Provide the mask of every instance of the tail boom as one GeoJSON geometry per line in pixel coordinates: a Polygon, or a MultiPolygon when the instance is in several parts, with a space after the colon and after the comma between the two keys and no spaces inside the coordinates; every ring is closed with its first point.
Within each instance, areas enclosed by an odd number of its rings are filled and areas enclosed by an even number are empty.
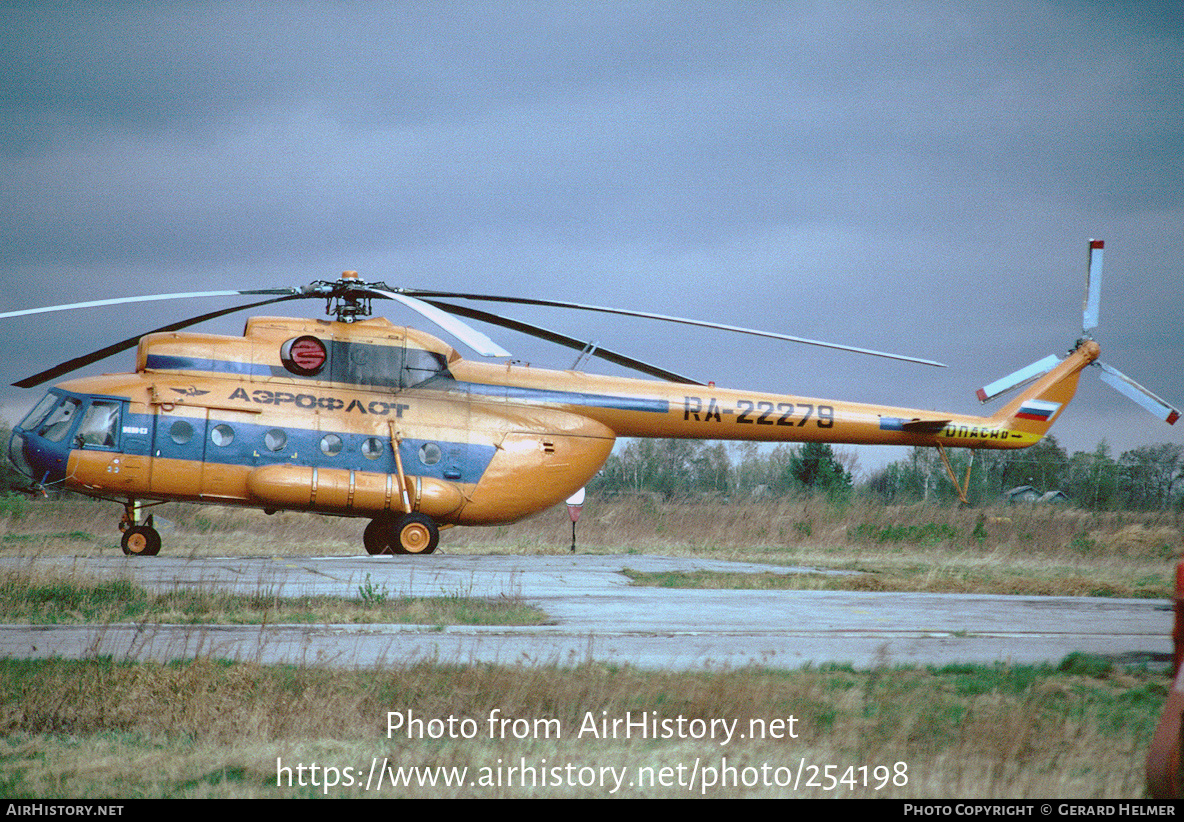
{"type": "Polygon", "coordinates": [[[1022,449],[1039,442],[1073,397],[1081,371],[1098,358],[1098,345],[1087,339],[1068,357],[1027,387],[1023,394],[993,416],[987,417],[719,388],[529,368],[498,366],[460,361],[451,366],[457,377],[472,386],[483,385],[486,393],[500,382],[506,404],[555,405],[602,423],[618,437],[647,437],[778,442],[812,442],[999,449],[1022,449]]]}

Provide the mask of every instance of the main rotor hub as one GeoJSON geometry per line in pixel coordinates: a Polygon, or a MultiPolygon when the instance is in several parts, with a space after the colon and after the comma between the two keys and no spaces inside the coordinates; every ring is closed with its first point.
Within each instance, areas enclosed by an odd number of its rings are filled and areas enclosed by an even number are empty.
{"type": "Polygon", "coordinates": [[[356,271],[345,271],[337,281],[318,281],[304,288],[305,293],[324,297],[326,301],[325,314],[334,316],[338,322],[351,323],[358,319],[372,316],[372,290],[377,289],[390,291],[389,287],[382,283],[369,283],[362,279],[356,271]]]}

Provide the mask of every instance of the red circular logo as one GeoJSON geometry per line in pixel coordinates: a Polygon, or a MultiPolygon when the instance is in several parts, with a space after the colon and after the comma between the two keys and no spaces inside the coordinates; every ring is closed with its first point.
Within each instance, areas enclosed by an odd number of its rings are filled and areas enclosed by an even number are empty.
{"type": "Polygon", "coordinates": [[[285,342],[281,349],[281,361],[288,370],[301,376],[311,376],[317,374],[323,367],[327,359],[327,352],[323,342],[314,337],[305,335],[285,342]]]}

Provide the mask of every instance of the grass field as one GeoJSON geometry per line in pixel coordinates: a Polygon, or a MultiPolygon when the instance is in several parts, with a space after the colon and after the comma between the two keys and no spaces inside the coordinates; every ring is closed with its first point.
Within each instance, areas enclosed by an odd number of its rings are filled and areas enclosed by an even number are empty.
{"type": "MultiPolygon", "coordinates": [[[[1075,655],[1053,666],[766,670],[672,673],[594,664],[571,668],[417,664],[360,671],[195,659],[169,664],[91,660],[0,660],[0,795],[7,797],[577,797],[622,796],[984,798],[1134,798],[1143,795],[1143,758],[1169,686],[1167,673],[1075,655]]],[[[580,552],[659,553],[862,570],[850,584],[873,590],[983,591],[1166,598],[1183,533],[1178,515],[1086,514],[1070,510],[1023,508],[989,511],[832,505],[810,500],[740,505],[667,503],[639,498],[587,504],[577,532],[580,552]]],[[[157,512],[168,555],[360,554],[360,521],[170,505],[157,512]]],[[[114,507],[78,502],[11,503],[0,520],[0,555],[119,555],[114,507]]],[[[35,595],[27,588],[8,594],[9,619],[35,621],[56,607],[67,619],[164,621],[198,606],[126,613],[142,599],[137,591],[107,591],[89,606],[77,590],[35,595]]],[[[562,508],[517,526],[444,532],[440,551],[455,553],[567,553],[571,526],[562,508]]],[[[334,619],[345,610],[385,621],[402,617],[377,611],[382,591],[360,589],[356,603],[296,603],[302,619],[334,619]]],[[[642,584],[737,588],[741,574],[639,579],[642,584]]],[[[201,620],[233,621],[257,606],[210,597],[201,620]]],[[[814,575],[795,575],[790,586],[824,585],[814,575]]],[[[748,584],[772,585],[769,575],[745,575],[748,584]]],[[[412,614],[413,622],[461,618],[412,614]]]]}
{"type": "Polygon", "coordinates": [[[1142,795],[1144,754],[1166,691],[1163,674],[1117,669],[1100,660],[1074,657],[1057,667],[963,666],[856,671],[834,667],[793,671],[746,670],[695,674],[656,673],[596,664],[571,669],[417,665],[362,672],[198,660],[173,664],[46,661],[0,661],[4,735],[0,743],[0,793],[10,797],[183,797],[402,796],[417,797],[620,796],[984,798],[1062,797],[1129,798],[1142,795]],[[648,739],[637,725],[628,739],[621,721],[632,717],[657,731],[648,739]],[[386,778],[363,789],[375,764],[386,778]]]}
{"type": "MultiPolygon", "coordinates": [[[[1174,562],[1184,550],[1184,517],[1179,513],[1085,512],[1054,507],[1021,506],[984,510],[928,506],[888,507],[858,502],[838,506],[816,499],[763,502],[660,502],[646,496],[606,501],[590,498],[576,530],[579,553],[616,554],[651,553],[861,571],[860,575],[825,581],[804,576],[793,580],[795,586],[839,585],[862,590],[1170,598],[1172,594],[1174,562]]],[[[359,555],[365,520],[285,513],[268,516],[258,511],[171,504],[154,510],[163,541],[162,555],[211,556],[359,555]]],[[[26,502],[12,499],[0,507],[0,556],[120,556],[117,506],[83,500],[26,502]]],[[[566,554],[571,548],[571,524],[562,506],[524,522],[506,526],[444,530],[438,550],[442,553],[515,554],[566,554]]],[[[736,579],[644,580],[640,583],[730,586],[751,583],[748,575],[736,579]]]]}
{"type": "Polygon", "coordinates": [[[547,614],[513,596],[486,600],[470,598],[459,593],[430,597],[395,596],[368,575],[353,597],[323,596],[285,597],[265,588],[254,594],[234,594],[210,588],[180,587],[154,592],[127,578],[99,578],[71,572],[17,569],[0,576],[0,622],[26,624],[135,623],[263,625],[281,623],[322,624],[348,624],[371,623],[434,625],[535,625],[545,623],[547,614]]]}

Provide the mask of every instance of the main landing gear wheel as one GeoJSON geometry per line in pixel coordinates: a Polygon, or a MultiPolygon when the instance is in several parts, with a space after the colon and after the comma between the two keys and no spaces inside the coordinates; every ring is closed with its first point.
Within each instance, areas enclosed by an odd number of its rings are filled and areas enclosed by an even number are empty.
{"type": "Polygon", "coordinates": [[[421,513],[408,513],[400,519],[395,532],[396,536],[395,545],[399,553],[412,554],[431,554],[437,548],[439,537],[439,530],[431,518],[421,513]]]}
{"type": "Polygon", "coordinates": [[[161,546],[161,539],[159,533],[152,527],[145,525],[131,526],[124,531],[121,541],[121,547],[125,555],[137,555],[154,556],[159,553],[161,546]]]}
{"type": "Polygon", "coordinates": [[[380,516],[371,521],[364,530],[363,537],[364,546],[370,555],[377,555],[394,553],[391,546],[395,523],[393,517],[385,516],[380,516]]]}
{"type": "Polygon", "coordinates": [[[439,529],[431,518],[423,514],[413,512],[397,518],[390,516],[380,516],[371,521],[364,531],[363,540],[367,552],[372,555],[389,554],[430,554],[436,549],[439,539],[439,529]]]}

